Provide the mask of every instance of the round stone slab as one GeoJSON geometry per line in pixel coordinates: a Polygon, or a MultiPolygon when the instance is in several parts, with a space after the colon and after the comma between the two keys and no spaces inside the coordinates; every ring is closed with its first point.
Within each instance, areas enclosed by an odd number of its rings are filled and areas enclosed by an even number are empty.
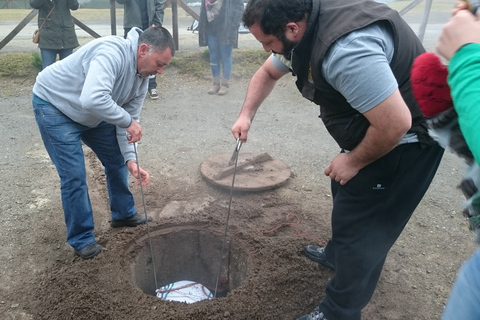
{"type": "MultiPolygon", "coordinates": [[[[259,191],[272,189],[284,185],[291,175],[291,171],[289,167],[281,161],[272,158],[267,154],[238,153],[237,167],[233,189],[235,190],[248,191],[259,191]]],[[[217,186],[230,189],[232,187],[233,171],[234,165],[228,165],[233,154],[219,154],[211,157],[205,160],[200,166],[200,172],[203,178],[208,182],[217,186]]]]}

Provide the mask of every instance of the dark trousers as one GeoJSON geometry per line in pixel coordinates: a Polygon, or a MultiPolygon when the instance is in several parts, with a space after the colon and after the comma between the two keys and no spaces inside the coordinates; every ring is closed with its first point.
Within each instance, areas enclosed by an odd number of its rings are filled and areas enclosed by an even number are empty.
{"type": "MultiPolygon", "coordinates": [[[[156,89],[157,85],[156,80],[156,76],[154,77],[149,79],[148,87],[148,91],[150,91],[152,89],[156,89]]],[[[128,32],[133,28],[124,28],[124,38],[126,39],[128,32]]],[[[145,29],[144,27],[143,30],[147,29],[148,27],[148,25],[145,29]]]]}
{"type": "Polygon", "coordinates": [[[422,149],[418,142],[399,146],[383,157],[361,170],[353,179],[343,186],[333,180],[331,186],[333,199],[332,222],[332,236],[326,247],[327,260],[336,266],[335,275],[327,285],[326,296],[319,306],[329,320],[361,320],[361,311],[371,299],[382,270],[388,252],[399,236],[430,185],[440,163],[444,150],[437,145],[422,149]]]}

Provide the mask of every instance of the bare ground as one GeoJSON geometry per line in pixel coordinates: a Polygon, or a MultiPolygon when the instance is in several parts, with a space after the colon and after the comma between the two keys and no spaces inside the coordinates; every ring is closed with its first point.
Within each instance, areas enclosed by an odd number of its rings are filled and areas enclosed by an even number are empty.
{"type": "MultiPolygon", "coordinates": [[[[159,78],[160,99],[156,101],[146,99],[142,119],[144,137],[139,146],[139,163],[151,173],[151,183],[144,189],[146,210],[155,220],[147,226],[115,230],[109,227],[110,216],[102,167],[90,151],[86,149],[89,186],[98,241],[107,249],[94,259],[87,261],[76,258],[65,240],[65,229],[59,193],[58,176],[43,146],[34,119],[30,101],[33,79],[0,79],[0,114],[3,121],[0,131],[2,137],[0,214],[0,278],[0,313],[2,319],[292,319],[313,309],[324,297],[324,290],[332,272],[313,263],[302,254],[306,244],[321,243],[329,239],[331,201],[328,179],[321,173],[338,149],[317,118],[318,108],[299,97],[292,78],[283,79],[258,112],[247,143],[242,146],[241,152],[266,153],[288,165],[292,173],[286,184],[276,189],[255,193],[234,192],[227,235],[232,248],[231,268],[237,272],[240,284],[229,289],[228,296],[192,304],[166,302],[143,292],[136,282],[138,255],[147,246],[146,237],[148,233],[158,241],[156,255],[161,256],[160,240],[195,230],[201,239],[215,238],[221,243],[228,211],[229,189],[214,187],[205,181],[199,171],[200,165],[211,156],[232,152],[235,144],[229,130],[241,107],[248,79],[234,79],[229,93],[223,97],[206,95],[210,80],[200,80],[180,75],[172,68],[159,78]]],[[[389,255],[373,298],[362,314],[364,319],[393,320],[439,319],[458,269],[474,250],[473,236],[460,212],[462,194],[456,187],[463,174],[463,162],[447,151],[432,185],[389,255]]],[[[172,244],[172,257],[193,255],[188,238],[172,244]]],[[[139,212],[144,213],[140,188],[131,183],[139,212]]],[[[158,270],[161,276],[171,270],[158,270]]],[[[218,261],[211,260],[214,271],[218,261]]],[[[202,249],[194,255],[203,256],[202,249]]],[[[189,263],[184,257],[182,266],[189,263]]]]}

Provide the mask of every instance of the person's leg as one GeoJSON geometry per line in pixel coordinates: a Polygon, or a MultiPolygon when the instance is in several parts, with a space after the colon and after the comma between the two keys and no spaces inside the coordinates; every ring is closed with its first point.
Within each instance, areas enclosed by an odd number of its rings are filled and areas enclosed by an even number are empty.
{"type": "Polygon", "coordinates": [[[213,78],[213,84],[208,93],[211,94],[215,94],[219,91],[220,87],[220,63],[221,63],[220,59],[219,34],[207,34],[207,43],[209,51],[210,61],[210,65],[213,78]]]}
{"type": "Polygon", "coordinates": [[[156,77],[151,78],[149,79],[148,90],[150,91],[151,89],[155,89],[157,88],[156,77]]]}
{"type": "Polygon", "coordinates": [[[222,73],[223,79],[229,80],[231,76],[232,66],[232,59],[233,45],[221,45],[220,48],[220,54],[222,66],[223,68],[222,73]]]}
{"type": "Polygon", "coordinates": [[[474,253],[461,268],[456,279],[451,292],[442,316],[441,320],[456,320],[460,319],[465,320],[476,320],[480,319],[480,249],[477,249],[474,253]]]}
{"type": "Polygon", "coordinates": [[[130,28],[124,28],[124,37],[126,40],[128,32],[132,29],[130,28]]]}
{"type": "Polygon", "coordinates": [[[148,91],[149,97],[153,100],[155,100],[159,98],[158,92],[156,88],[157,84],[156,81],[156,77],[149,79],[148,87],[148,91]]]}
{"type": "Polygon", "coordinates": [[[333,181],[332,186],[333,204],[332,217],[332,237],[325,249],[326,256],[335,264],[335,275],[327,285],[326,296],[320,305],[320,310],[325,313],[327,319],[344,320],[360,320],[361,311],[370,300],[376,286],[388,252],[402,231],[433,179],[443,154],[443,149],[436,145],[422,150],[418,144],[411,144],[397,147],[387,155],[361,170],[353,179],[343,186],[333,181]]]}
{"type": "Polygon", "coordinates": [[[41,53],[42,65],[42,69],[44,69],[48,66],[56,62],[57,56],[57,50],[45,49],[40,49],[41,53]]]}
{"type": "Polygon", "coordinates": [[[229,80],[231,76],[232,64],[232,57],[233,45],[220,45],[220,53],[222,65],[223,70],[222,71],[223,78],[222,78],[220,90],[218,91],[218,95],[224,95],[227,93],[229,86],[229,80]]]}
{"type": "Polygon", "coordinates": [[[80,250],[96,241],[93,233],[94,227],[93,214],[87,188],[84,156],[81,143],[81,133],[88,128],[74,122],[67,117],[51,104],[38,104],[34,102],[33,106],[36,120],[46,149],[55,166],[60,177],[61,189],[61,197],[67,231],[67,242],[76,250],[80,250]]]}
{"type": "Polygon", "coordinates": [[[69,48],[71,49],[62,49],[58,50],[59,58],[59,60],[61,60],[73,53],[73,48],[69,48]]]}
{"type": "Polygon", "coordinates": [[[122,220],[134,216],[137,212],[134,206],[134,198],[129,188],[129,172],[117,142],[116,129],[114,125],[103,122],[98,126],[88,131],[83,134],[82,139],[86,145],[90,147],[95,153],[101,162],[105,169],[106,180],[112,216],[112,220],[122,220]]]}

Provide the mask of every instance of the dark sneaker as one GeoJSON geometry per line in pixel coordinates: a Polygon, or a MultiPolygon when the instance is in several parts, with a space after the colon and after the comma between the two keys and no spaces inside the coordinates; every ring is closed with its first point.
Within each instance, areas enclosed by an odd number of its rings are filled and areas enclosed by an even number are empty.
{"type": "Polygon", "coordinates": [[[103,247],[97,243],[95,242],[94,242],[79,250],[75,250],[75,254],[79,256],[83,259],[90,259],[94,257],[100,253],[102,251],[103,247]]]}
{"type": "Polygon", "coordinates": [[[305,255],[310,259],[332,270],[335,270],[335,266],[327,261],[326,259],[325,248],[323,247],[309,245],[305,247],[305,255]]]}
{"type": "MultiPolygon", "coordinates": [[[[141,224],[146,224],[147,220],[144,215],[141,215],[137,213],[136,214],[126,219],[120,220],[112,220],[111,223],[111,227],[115,228],[122,227],[135,227],[141,224]]],[[[153,221],[152,217],[148,216],[148,222],[153,221]]]]}
{"type": "Polygon", "coordinates": [[[148,92],[151,99],[154,100],[158,99],[159,97],[157,89],[149,89],[148,92]]]}
{"type": "Polygon", "coordinates": [[[321,312],[319,307],[317,306],[314,310],[314,311],[309,314],[308,314],[296,319],[297,320],[328,320],[325,316],[323,312],[321,312]]]}

